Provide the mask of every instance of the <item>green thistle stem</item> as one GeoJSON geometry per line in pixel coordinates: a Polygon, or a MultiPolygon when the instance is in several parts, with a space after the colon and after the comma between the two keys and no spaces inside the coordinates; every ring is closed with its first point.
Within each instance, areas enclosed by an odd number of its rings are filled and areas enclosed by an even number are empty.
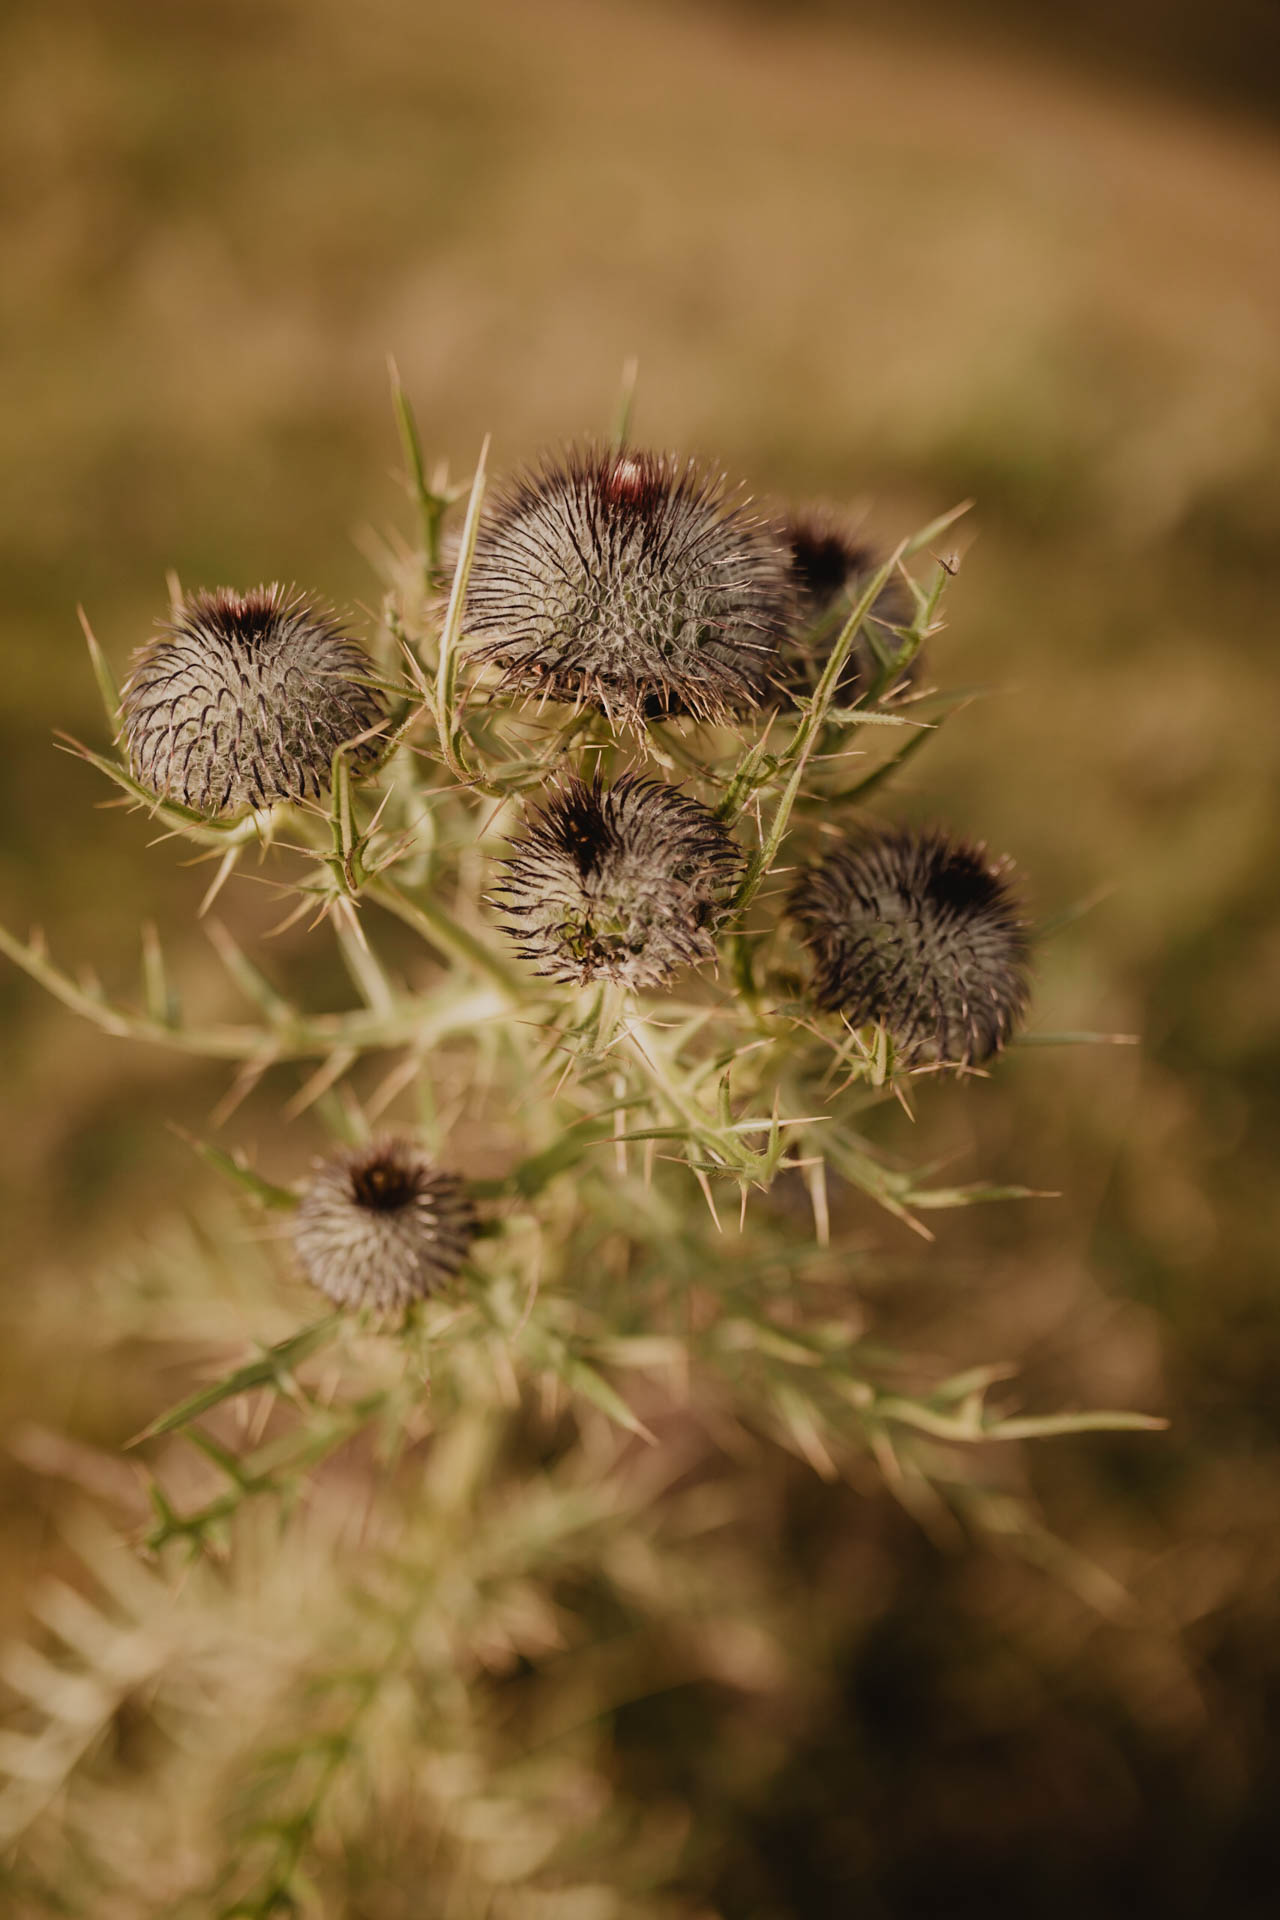
{"type": "Polygon", "coordinates": [[[450,914],[429,893],[417,900],[410,899],[390,879],[379,877],[369,882],[364,891],[366,896],[396,916],[436,949],[465,964],[468,968],[500,988],[511,1004],[521,1004],[536,996],[530,983],[508,962],[450,914]]]}

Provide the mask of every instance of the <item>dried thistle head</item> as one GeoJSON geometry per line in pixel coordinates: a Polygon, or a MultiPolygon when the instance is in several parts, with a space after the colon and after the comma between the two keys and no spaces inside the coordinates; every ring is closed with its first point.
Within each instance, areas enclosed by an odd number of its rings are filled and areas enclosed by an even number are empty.
{"type": "Polygon", "coordinates": [[[505,862],[505,878],[495,890],[495,904],[511,918],[504,930],[518,942],[521,954],[545,977],[581,985],[600,978],[634,990],[665,985],[681,965],[714,957],[713,930],[724,894],[741,870],[742,856],[727,831],[703,805],[670,786],[625,774],[609,787],[572,777],[531,820],[529,831],[505,862]]]}
{"type": "Polygon", "coordinates": [[[906,1063],[979,1064],[998,1050],[1021,1020],[1028,995],[1028,941],[1020,906],[999,865],[990,863],[983,848],[951,840],[942,833],[900,831],[841,845],[800,879],[789,904],[814,959],[813,998],[823,1010],[840,1012],[854,1025],[882,1021],[906,1063]]]}
{"type": "Polygon", "coordinates": [[[294,1218],[293,1243],[306,1278],[341,1307],[370,1306],[382,1313],[398,1312],[434,1291],[461,1267],[476,1228],[474,1211],[459,1177],[441,1169],[411,1140],[388,1136],[360,1148],[338,1150],[317,1161],[294,1218]]]}
{"type": "MultiPolygon", "coordinates": [[[[226,588],[193,593],[177,609],[161,635],[137,651],[122,702],[124,736],[134,776],[156,794],[210,817],[320,794],[329,787],[334,750],[376,726],[385,713],[382,697],[369,682],[372,666],[362,647],[345,635],[331,613],[293,591],[274,584],[242,594],[226,588]]],[[[363,741],[351,756],[358,771],[376,757],[377,741],[363,741]]]]}
{"type": "MultiPolygon", "coordinates": [[[[828,508],[815,507],[790,511],[779,521],[778,535],[788,557],[796,611],[795,623],[783,646],[779,680],[786,693],[806,698],[813,693],[826,661],[848,615],[883,559],[873,546],[860,538],[852,525],[828,508]]],[[[889,629],[909,625],[915,615],[910,595],[901,578],[892,576],[874,601],[869,620],[879,623],[884,645],[892,652],[900,644],[889,629]]],[[[881,668],[863,628],[856,637],[838,684],[838,696],[847,703],[866,690],[875,680],[881,668]]],[[[900,691],[916,681],[919,655],[896,678],[889,692],[900,691]]]]}
{"type": "Polygon", "coordinates": [[[712,720],[762,704],[791,609],[785,559],[771,530],[714,474],[672,456],[595,448],[548,460],[512,482],[487,514],[478,539],[468,588],[468,626],[477,659],[502,669],[504,688],[600,707],[612,720],[638,727],[647,716],[684,712],[712,720]]]}

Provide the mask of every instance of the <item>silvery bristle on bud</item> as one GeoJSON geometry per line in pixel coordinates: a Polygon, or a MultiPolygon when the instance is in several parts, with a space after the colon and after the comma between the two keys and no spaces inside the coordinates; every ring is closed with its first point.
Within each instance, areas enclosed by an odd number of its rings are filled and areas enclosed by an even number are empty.
{"type": "MultiPolygon", "coordinates": [[[[811,696],[844,623],[872,576],[883,562],[882,556],[837,514],[823,507],[788,512],[779,522],[778,533],[789,563],[796,613],[794,625],[783,646],[779,679],[784,691],[805,698],[811,696]]],[[[910,595],[901,578],[893,576],[875,599],[869,618],[886,652],[895,653],[902,644],[890,629],[909,625],[915,615],[910,595]]],[[[881,668],[863,627],[856,637],[837,686],[840,699],[847,702],[866,690],[877,678],[881,668]]],[[[918,675],[919,655],[893,681],[890,692],[910,686],[918,675]]]]}
{"type": "Polygon", "coordinates": [[[905,1064],[973,1065],[986,1060],[1004,1044],[1022,1017],[1028,996],[1028,940],[1020,908],[999,864],[990,863],[983,848],[956,842],[941,833],[901,831],[842,845],[802,877],[789,903],[814,960],[813,998],[823,1010],[841,1012],[854,1027],[877,1020],[889,1031],[905,1064]]]}
{"type": "Polygon", "coordinates": [[[681,712],[712,720],[761,705],[792,610],[786,560],[773,532],[715,475],[692,462],[648,452],[587,449],[549,460],[513,481],[482,521],[469,582],[466,619],[477,659],[501,669],[503,688],[601,708],[612,720],[636,727],[646,718],[681,712]]]}
{"type": "Polygon", "coordinates": [[[511,920],[505,928],[540,975],[579,985],[602,978],[632,990],[666,985],[681,965],[714,958],[713,932],[724,894],[740,873],[743,857],[726,830],[703,805],[670,786],[625,774],[609,788],[572,777],[531,820],[527,837],[514,845],[494,902],[511,920]]]}
{"type": "MultiPolygon", "coordinates": [[[[122,699],[124,737],[135,778],[157,795],[210,817],[319,795],[330,786],[333,752],[377,725],[384,715],[384,701],[369,681],[373,667],[363,648],[344,634],[332,614],[298,594],[274,584],[242,594],[226,588],[195,592],[179,605],[161,635],[139,650],[122,699]]],[[[353,770],[362,771],[377,755],[374,738],[352,749],[353,770]]]]}
{"type": "Polygon", "coordinates": [[[412,1141],[388,1136],[362,1148],[339,1150],[317,1161],[295,1214],[293,1237],[296,1254],[309,1281],[342,1307],[369,1306],[382,1313],[395,1313],[430,1294],[461,1267],[476,1229],[475,1214],[459,1176],[442,1170],[412,1141]]]}

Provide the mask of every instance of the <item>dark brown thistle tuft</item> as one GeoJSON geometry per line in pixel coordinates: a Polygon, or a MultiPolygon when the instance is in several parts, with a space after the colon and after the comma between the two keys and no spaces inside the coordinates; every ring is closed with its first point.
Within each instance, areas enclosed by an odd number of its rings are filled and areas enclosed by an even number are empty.
{"type": "MultiPolygon", "coordinates": [[[[790,511],[779,523],[779,537],[788,557],[796,610],[795,624],[783,644],[779,683],[785,692],[805,699],[812,695],[841,628],[883,557],[837,514],[823,507],[790,511]]],[[[891,629],[909,625],[915,610],[902,579],[894,577],[885,585],[873,605],[870,621],[884,649],[891,655],[901,644],[891,629]]],[[[838,684],[838,698],[847,703],[867,691],[882,670],[864,626],[856,637],[838,684]]],[[[901,691],[916,682],[919,656],[892,681],[889,693],[901,691]]]]}
{"type": "Polygon", "coordinates": [[[402,1312],[409,1304],[430,1294],[461,1267],[476,1229],[475,1214],[459,1176],[442,1170],[412,1141],[388,1136],[362,1148],[339,1150],[317,1161],[296,1213],[293,1234],[295,1251],[308,1280],[342,1307],[369,1306],[382,1313],[402,1312]]]}
{"type": "Polygon", "coordinates": [[[586,448],[549,460],[511,482],[482,522],[470,577],[466,615],[476,658],[501,669],[503,688],[601,708],[614,721],[638,727],[645,718],[684,712],[712,721],[762,704],[792,610],[785,558],[772,532],[717,475],[670,455],[586,448]]]}
{"type": "MultiPolygon", "coordinates": [[[[176,611],[163,633],[138,651],[123,696],[123,728],[131,765],[138,780],[159,796],[211,817],[319,795],[329,787],[334,750],[376,726],[385,713],[382,698],[369,681],[373,666],[362,648],[343,633],[332,614],[292,591],[275,584],[242,594],[225,588],[193,593],[176,611]]],[[[354,770],[361,771],[377,756],[377,740],[367,740],[352,751],[354,770]]]]}
{"type": "Polygon", "coordinates": [[[813,998],[822,1009],[842,1013],[852,1025],[883,1022],[905,1064],[973,1065],[986,1060],[1003,1045],[1022,1018],[1028,995],[1028,940],[1020,907],[999,865],[990,864],[983,848],[952,841],[942,833],[901,831],[841,846],[800,879],[789,904],[814,959],[813,998]]]}
{"type": "Polygon", "coordinates": [[[505,861],[506,877],[495,890],[495,903],[511,920],[504,930],[518,942],[521,954],[544,976],[580,985],[601,978],[634,990],[666,985],[681,965],[714,957],[713,931],[724,896],[741,871],[742,856],[726,830],[703,805],[672,787],[625,774],[608,788],[572,777],[531,820],[528,834],[505,861]]]}

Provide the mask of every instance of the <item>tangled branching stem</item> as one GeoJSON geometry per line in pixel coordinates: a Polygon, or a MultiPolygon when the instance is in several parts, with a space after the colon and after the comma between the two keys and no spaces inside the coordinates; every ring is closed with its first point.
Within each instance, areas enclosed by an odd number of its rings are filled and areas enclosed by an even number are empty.
{"type": "MultiPolygon", "coordinates": [[[[1032,1196],[1009,1183],[938,1184],[877,1151],[870,1108],[919,1070],[988,1061],[1025,1012],[1029,951],[1021,910],[1002,869],[948,834],[867,833],[858,812],[928,740],[913,674],[951,568],[920,585],[906,566],[951,526],[946,514],[878,561],[837,517],[760,516],[709,467],[617,444],[551,457],[488,494],[483,453],[457,530],[443,528],[464,494],[426,464],[410,408],[396,388],[423,550],[389,562],[383,625],[368,656],[315,601],[273,589],[193,595],[137,661],[120,710],[106,659],[89,639],[112,730],[121,722],[128,760],[80,750],[161,827],[221,862],[212,895],[256,844],[294,922],[324,923],[336,939],[348,1001],[325,1013],[274,983],[227,928],[212,930],[217,958],[253,1013],[240,1024],[185,1016],[157,935],[144,937],[140,1004],[55,966],[39,937],[0,945],[34,980],[104,1032],[238,1065],[228,1112],[262,1082],[335,1136],[303,1176],[288,1137],[269,1132],[261,1169],[231,1143],[198,1149],[265,1221],[141,1276],[116,1337],[190,1351],[194,1390],[139,1435],[151,1510],[133,1528],[154,1555],[263,1586],[243,1687],[224,1643],[184,1688],[170,1688],[165,1661],[130,1668],[210,1818],[202,1843],[173,1866],[169,1820],[125,1851],[92,1823],[101,1778],[119,1784],[109,1729],[123,1713],[121,1639],[73,1610],[68,1658],[27,1665],[29,1725],[0,1749],[0,1836],[71,1837],[94,1913],[139,1920],[183,1898],[231,1916],[348,1902],[344,1865],[400,1828],[459,1877],[449,1911],[545,1915],[574,1891],[579,1831],[594,1819],[616,1848],[609,1756],[585,1762],[532,1840],[507,1808],[522,1806],[502,1742],[554,1650],[556,1709],[581,1681],[592,1624],[561,1633],[562,1586],[600,1593],[691,1647],[694,1619],[720,1621],[743,1567],[701,1591],[678,1514],[664,1535],[700,1395],[725,1433],[778,1443],[830,1478],[870,1455],[913,1511],[980,1512],[981,1479],[938,1452],[1152,1421],[1120,1412],[1008,1415],[990,1401],[1002,1369],[910,1377],[862,1334],[863,1209],[873,1202],[922,1238],[935,1211],[1032,1196]],[[514,1708],[476,1710],[485,1676],[520,1670],[514,1708]],[[296,1570],[310,1540],[303,1515],[325,1520],[324,1553],[296,1570]],[[651,1461],[653,1536],[635,1548],[651,1461]],[[245,1551],[263,1514],[275,1529],[263,1558],[245,1551]],[[315,1316],[300,1278],[335,1305],[315,1316]]],[[[522,1761],[561,1740],[523,1726],[522,1761]]],[[[792,1622],[777,1638],[781,1662],[805,1639],[792,1622]]],[[[137,1775],[166,1787],[142,1742],[137,1775]]]]}

